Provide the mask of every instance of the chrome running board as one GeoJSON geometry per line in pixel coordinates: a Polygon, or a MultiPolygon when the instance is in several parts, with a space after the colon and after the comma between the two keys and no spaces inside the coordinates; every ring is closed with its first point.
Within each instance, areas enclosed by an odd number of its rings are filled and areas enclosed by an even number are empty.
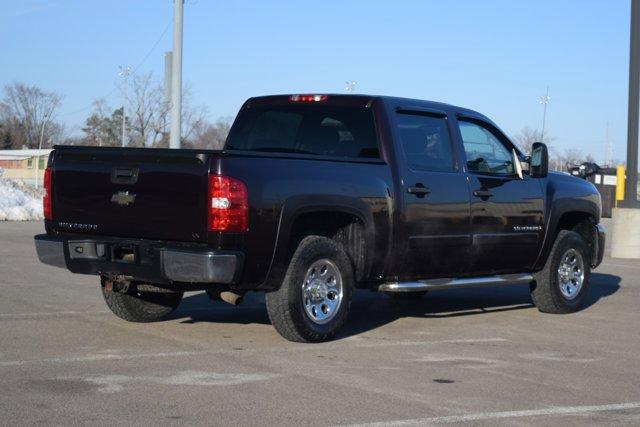
{"type": "Polygon", "coordinates": [[[431,279],[408,282],[392,282],[381,284],[378,288],[379,291],[386,292],[419,292],[423,291],[474,287],[510,284],[519,284],[530,283],[533,279],[532,274],[505,274],[507,275],[484,276],[478,277],[458,278],[431,279]]]}

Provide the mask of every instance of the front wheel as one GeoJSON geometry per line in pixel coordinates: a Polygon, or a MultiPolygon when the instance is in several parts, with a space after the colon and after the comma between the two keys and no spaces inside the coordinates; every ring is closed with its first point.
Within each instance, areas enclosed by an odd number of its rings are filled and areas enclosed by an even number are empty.
{"type": "Polygon", "coordinates": [[[125,292],[109,290],[105,285],[105,279],[103,278],[101,283],[102,293],[106,303],[109,308],[114,314],[122,319],[132,322],[152,322],[164,319],[177,308],[180,303],[183,296],[183,292],[139,292],[134,289],[125,292]]]}
{"type": "Polygon", "coordinates": [[[534,281],[531,286],[531,294],[533,302],[541,312],[560,314],[574,312],[580,309],[584,302],[588,291],[590,271],[590,258],[588,248],[580,235],[574,231],[562,230],[558,235],[543,269],[534,274],[534,281]]]}
{"type": "Polygon", "coordinates": [[[321,342],[331,339],[346,321],[351,302],[353,278],[353,271],[349,257],[333,240],[320,236],[307,236],[300,243],[293,255],[280,289],[266,293],[266,304],[269,317],[276,330],[286,339],[297,342],[321,342]]]}

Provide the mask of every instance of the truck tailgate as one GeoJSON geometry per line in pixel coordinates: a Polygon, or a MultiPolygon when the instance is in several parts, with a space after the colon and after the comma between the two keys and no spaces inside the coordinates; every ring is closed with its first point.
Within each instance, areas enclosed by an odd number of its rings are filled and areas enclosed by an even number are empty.
{"type": "Polygon", "coordinates": [[[193,150],[170,150],[115,148],[70,147],[57,147],[53,154],[53,229],[62,232],[191,242],[206,241],[207,233],[207,211],[206,207],[208,163],[210,154],[193,150]]]}

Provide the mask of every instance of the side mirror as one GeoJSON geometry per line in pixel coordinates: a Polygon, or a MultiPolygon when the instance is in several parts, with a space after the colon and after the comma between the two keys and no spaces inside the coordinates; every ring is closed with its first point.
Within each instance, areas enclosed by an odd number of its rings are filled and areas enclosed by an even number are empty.
{"type": "Polygon", "coordinates": [[[530,176],[533,178],[542,178],[548,176],[548,165],[549,161],[548,148],[544,143],[540,142],[535,142],[532,146],[532,150],[530,158],[530,176]]]}

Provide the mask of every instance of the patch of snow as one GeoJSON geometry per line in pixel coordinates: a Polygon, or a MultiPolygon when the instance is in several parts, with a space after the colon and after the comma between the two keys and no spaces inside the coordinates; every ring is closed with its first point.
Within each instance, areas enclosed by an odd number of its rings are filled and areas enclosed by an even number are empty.
{"type": "Polygon", "coordinates": [[[41,194],[38,190],[23,183],[23,182],[0,178],[0,221],[22,221],[39,220],[43,219],[43,212],[41,194]]]}

